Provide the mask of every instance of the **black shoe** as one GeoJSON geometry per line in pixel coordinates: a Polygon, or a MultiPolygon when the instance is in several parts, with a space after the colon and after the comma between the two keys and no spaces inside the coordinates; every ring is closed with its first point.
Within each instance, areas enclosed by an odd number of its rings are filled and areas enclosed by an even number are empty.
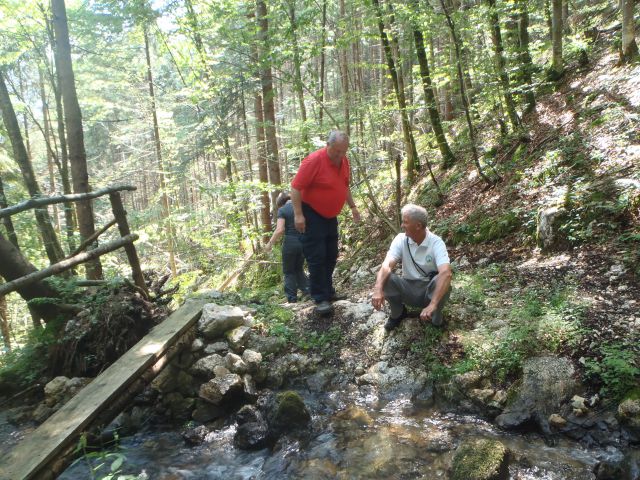
{"type": "Polygon", "coordinates": [[[330,297],[329,301],[333,302],[341,300],[346,300],[348,296],[344,295],[340,295],[334,292],[330,297]]]}
{"type": "Polygon", "coordinates": [[[288,297],[287,300],[288,303],[297,303],[298,301],[297,297],[288,297]]]}
{"type": "Polygon", "coordinates": [[[407,311],[406,307],[403,306],[403,310],[399,317],[394,319],[390,317],[388,319],[384,326],[385,330],[388,332],[392,331],[394,329],[399,326],[402,320],[407,317],[407,311]]]}
{"type": "Polygon", "coordinates": [[[328,316],[332,314],[333,312],[333,308],[332,304],[328,301],[321,301],[316,304],[315,312],[320,315],[323,316],[328,316]]]}

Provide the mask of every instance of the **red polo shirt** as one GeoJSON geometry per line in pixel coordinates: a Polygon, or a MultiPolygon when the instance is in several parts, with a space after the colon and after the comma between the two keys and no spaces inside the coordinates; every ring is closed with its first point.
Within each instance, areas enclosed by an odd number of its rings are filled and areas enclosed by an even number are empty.
{"type": "Polygon", "coordinates": [[[340,166],[335,166],[329,158],[326,147],[312,153],[303,160],[296,175],[290,185],[301,192],[301,200],[313,208],[317,213],[326,218],[334,218],[340,213],[347,198],[349,182],[350,167],[346,156],[342,158],[340,166]]]}

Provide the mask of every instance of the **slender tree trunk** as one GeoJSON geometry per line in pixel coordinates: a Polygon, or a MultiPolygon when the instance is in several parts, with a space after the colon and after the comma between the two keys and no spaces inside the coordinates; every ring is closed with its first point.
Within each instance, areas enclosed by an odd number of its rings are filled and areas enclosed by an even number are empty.
{"type": "Polygon", "coordinates": [[[496,5],[495,0],[486,0],[489,11],[489,16],[491,35],[494,48],[496,70],[501,84],[505,101],[508,116],[513,129],[516,130],[520,127],[520,120],[517,114],[514,100],[511,91],[510,83],[507,71],[499,19],[496,9],[496,5]]]}
{"type": "Polygon", "coordinates": [[[562,0],[562,14],[563,30],[565,34],[570,34],[571,30],[568,19],[569,19],[569,0],[562,0]]]}
{"type": "MultiPolygon", "coordinates": [[[[37,197],[42,195],[24,144],[22,138],[17,118],[14,111],[4,79],[4,71],[0,70],[0,108],[5,126],[12,145],[14,159],[20,168],[25,185],[31,197],[37,197]]],[[[50,263],[55,263],[61,260],[64,256],[52,225],[48,212],[46,208],[41,209],[39,208],[34,210],[39,232],[43,242],[50,263]]]]}
{"type": "MultiPolygon", "coordinates": [[[[53,195],[56,189],[55,183],[53,150],[51,147],[51,138],[48,103],[45,92],[43,73],[39,68],[39,81],[43,115],[44,133],[46,148],[47,163],[49,176],[49,194],[53,195]]],[[[59,235],[61,232],[60,220],[57,205],[53,205],[52,208],[54,218],[57,232],[59,235]]]]}
{"type": "Polygon", "coordinates": [[[309,140],[306,131],[307,114],[305,105],[301,69],[301,62],[297,36],[297,25],[295,13],[295,0],[288,0],[288,12],[292,37],[294,76],[294,87],[298,100],[301,118],[305,124],[304,139],[305,143],[309,140]]]}
{"type": "Polygon", "coordinates": [[[174,234],[171,219],[170,205],[166,185],[162,155],[161,143],[157,116],[155,95],[153,81],[151,60],[148,33],[145,25],[143,32],[145,45],[145,50],[147,69],[147,76],[153,125],[153,131],[155,150],[158,167],[158,171],[162,206],[162,217],[165,228],[165,232],[169,257],[169,265],[173,276],[177,276],[177,270],[175,260],[175,255],[174,234]]]}
{"type": "MultiPolygon", "coordinates": [[[[59,87],[61,91],[64,104],[65,122],[68,134],[69,156],[74,193],[86,193],[90,191],[83,132],[81,111],[78,101],[72,64],[66,10],[64,0],[51,0],[56,44],[55,54],[59,57],[57,63],[59,70],[59,87]]],[[[76,209],[80,233],[82,240],[89,238],[95,233],[93,209],[91,200],[76,202],[76,209]]],[[[99,279],[103,278],[100,260],[96,259],[86,263],[87,279],[99,279]]]]}
{"type": "MultiPolygon", "coordinates": [[[[50,82],[54,93],[56,108],[58,139],[60,146],[58,167],[62,184],[63,192],[66,196],[72,193],[69,171],[69,167],[68,150],[65,130],[61,88],[60,87],[61,79],[61,70],[59,64],[59,56],[54,53],[54,60],[56,75],[50,75],[50,82]]],[[[76,227],[75,209],[73,203],[65,203],[64,206],[66,241],[69,253],[75,251],[76,247],[75,243],[74,234],[76,227]]],[[[57,49],[53,28],[47,16],[45,20],[50,43],[55,52],[57,49]]]]}
{"type": "Polygon", "coordinates": [[[322,35],[321,40],[320,63],[320,72],[319,101],[319,124],[321,130],[323,126],[324,106],[325,84],[326,44],[326,34],[327,12],[327,0],[323,0],[322,7],[322,35]]]}
{"type": "MultiPolygon", "coordinates": [[[[0,296],[0,333],[2,334],[4,347],[5,347],[6,351],[11,351],[11,331],[9,321],[8,310],[7,305],[6,296],[0,296]]],[[[3,282],[0,278],[0,286],[3,282]]]]}
{"type": "Polygon", "coordinates": [[[447,20],[447,24],[450,30],[455,49],[456,59],[457,75],[461,93],[461,97],[469,134],[471,147],[475,166],[481,178],[489,185],[493,185],[495,182],[489,178],[483,170],[480,164],[476,143],[475,130],[471,118],[470,110],[465,90],[463,73],[462,71],[460,53],[460,44],[453,20],[443,0],[440,0],[440,4],[447,20]]]}
{"type": "MultiPolygon", "coordinates": [[[[17,237],[14,226],[10,215],[2,218],[2,222],[4,226],[7,233],[7,237],[10,242],[19,250],[19,245],[17,237]]],[[[6,199],[2,179],[0,176],[0,209],[6,208],[9,206],[6,199]]]]}
{"type": "Polygon", "coordinates": [[[414,183],[415,173],[419,166],[417,151],[414,138],[408,118],[404,93],[399,87],[398,76],[392,51],[390,42],[387,35],[384,24],[382,10],[380,6],[379,0],[373,0],[373,2],[377,18],[379,31],[387,63],[392,80],[400,112],[407,159],[407,175],[410,183],[414,183]]]}
{"type": "Polygon", "coordinates": [[[528,29],[529,23],[528,4],[528,0],[517,0],[518,14],[518,27],[519,59],[521,66],[521,72],[523,83],[524,93],[524,97],[526,104],[525,113],[529,113],[535,110],[536,102],[533,90],[533,80],[532,76],[533,68],[533,64],[529,49],[529,36],[528,29]]]}
{"type": "Polygon", "coordinates": [[[562,0],[552,0],[552,65],[548,75],[551,80],[557,80],[561,78],[564,72],[563,59],[563,35],[562,12],[562,0]]]}
{"type": "MultiPolygon", "coordinates": [[[[338,51],[339,57],[340,74],[342,89],[342,101],[344,116],[344,130],[349,136],[351,132],[350,126],[351,124],[350,117],[350,106],[351,102],[350,95],[350,87],[349,82],[348,67],[347,48],[343,48],[338,51]]],[[[348,20],[346,13],[345,0],[339,0],[340,20],[343,26],[343,30],[347,28],[348,20]]],[[[341,31],[339,35],[343,35],[341,31]]]]}
{"type": "Polygon", "coordinates": [[[268,36],[269,29],[267,15],[267,6],[265,0],[256,0],[256,14],[258,22],[258,47],[262,49],[262,53],[259,58],[260,70],[260,75],[262,90],[262,97],[264,121],[264,126],[266,138],[268,171],[269,175],[269,181],[274,187],[271,193],[271,209],[275,217],[277,211],[276,204],[276,198],[280,191],[281,178],[279,162],[279,153],[277,140],[276,123],[274,100],[275,95],[273,84],[268,36]]]}
{"type": "Polygon", "coordinates": [[[258,163],[259,175],[259,179],[263,187],[261,195],[261,217],[263,237],[263,243],[267,243],[271,235],[272,226],[269,193],[264,187],[268,184],[268,173],[266,147],[266,142],[264,130],[264,121],[262,109],[262,101],[260,93],[256,92],[255,99],[256,135],[256,142],[258,163]]]}
{"type": "MultiPolygon", "coordinates": [[[[435,95],[433,90],[428,61],[422,32],[417,25],[413,25],[414,40],[416,48],[417,57],[419,65],[425,100],[431,124],[442,158],[442,164],[445,169],[453,166],[456,160],[447,142],[436,105],[435,95]]],[[[417,6],[417,2],[412,2],[415,10],[417,6]]]]}
{"type": "Polygon", "coordinates": [[[620,54],[621,63],[630,63],[639,57],[639,50],[635,38],[634,0],[622,0],[622,40],[620,54]]]}

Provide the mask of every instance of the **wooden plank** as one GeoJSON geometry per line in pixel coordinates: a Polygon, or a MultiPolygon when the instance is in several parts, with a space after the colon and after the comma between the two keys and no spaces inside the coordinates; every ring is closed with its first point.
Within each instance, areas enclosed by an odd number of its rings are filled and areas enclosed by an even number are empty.
{"type": "Polygon", "coordinates": [[[35,478],[64,448],[77,441],[78,437],[103,410],[124,390],[161,357],[198,320],[206,300],[199,299],[188,301],[173,313],[119,359],[89,384],[27,437],[0,461],[0,480],[18,480],[35,478]]]}

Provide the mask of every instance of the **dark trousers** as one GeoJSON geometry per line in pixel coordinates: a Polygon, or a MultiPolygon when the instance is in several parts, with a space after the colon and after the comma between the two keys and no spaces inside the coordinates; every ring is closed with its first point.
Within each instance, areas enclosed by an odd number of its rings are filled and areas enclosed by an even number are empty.
{"type": "Polygon", "coordinates": [[[282,263],[284,279],[284,290],[288,300],[297,300],[297,291],[299,290],[304,293],[308,293],[308,280],[304,270],[304,257],[302,248],[302,244],[299,237],[290,235],[285,235],[284,241],[282,247],[282,263]]]}
{"type": "Polygon", "coordinates": [[[332,281],[332,276],[336,265],[338,254],[338,225],[337,218],[328,219],[318,214],[308,205],[303,202],[302,206],[306,224],[305,232],[302,237],[303,252],[308,264],[310,285],[310,294],[315,302],[329,301],[335,292],[332,281]]]}

